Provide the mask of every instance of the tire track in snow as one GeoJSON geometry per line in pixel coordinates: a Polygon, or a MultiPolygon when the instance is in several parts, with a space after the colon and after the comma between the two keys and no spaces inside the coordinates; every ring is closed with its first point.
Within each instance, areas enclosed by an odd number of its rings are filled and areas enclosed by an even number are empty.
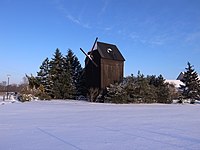
{"type": "Polygon", "coordinates": [[[53,137],[53,138],[58,140],[59,141],[63,143],[71,146],[78,150],[84,150],[80,148],[75,145],[71,144],[71,143],[64,140],[46,131],[38,127],[37,128],[38,130],[47,135],[53,137]]]}

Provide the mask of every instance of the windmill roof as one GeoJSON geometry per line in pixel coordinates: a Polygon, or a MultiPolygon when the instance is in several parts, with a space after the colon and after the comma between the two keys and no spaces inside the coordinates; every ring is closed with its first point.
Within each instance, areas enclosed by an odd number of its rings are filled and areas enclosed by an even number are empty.
{"type": "Polygon", "coordinates": [[[101,42],[97,42],[97,43],[96,47],[101,57],[105,59],[117,60],[121,61],[125,61],[124,57],[122,55],[116,45],[105,43],[101,42]]]}

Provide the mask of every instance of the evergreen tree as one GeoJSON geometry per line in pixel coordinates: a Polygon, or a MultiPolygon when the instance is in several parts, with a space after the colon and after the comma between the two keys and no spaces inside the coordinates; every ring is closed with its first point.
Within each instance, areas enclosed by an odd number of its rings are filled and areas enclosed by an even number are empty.
{"type": "Polygon", "coordinates": [[[135,86],[136,84],[135,93],[136,97],[140,98],[137,101],[145,103],[151,103],[155,102],[155,90],[154,86],[150,85],[148,79],[143,76],[145,75],[141,74],[139,73],[141,72],[138,72],[137,79],[136,78],[136,82],[135,86]]]}
{"type": "Polygon", "coordinates": [[[77,96],[84,95],[82,96],[87,96],[88,92],[88,90],[86,82],[86,76],[85,71],[83,68],[80,73],[79,81],[77,85],[77,96]]]}
{"type": "Polygon", "coordinates": [[[157,98],[157,102],[160,103],[172,103],[172,99],[170,97],[170,90],[168,84],[169,83],[165,83],[165,80],[162,75],[159,75],[157,78],[157,83],[156,87],[157,91],[156,89],[157,98]]]}
{"type": "Polygon", "coordinates": [[[65,60],[65,64],[69,70],[72,82],[72,86],[71,89],[72,87],[75,91],[74,92],[76,93],[73,93],[77,95],[81,94],[80,85],[81,87],[82,77],[81,79],[82,70],[83,70],[79,61],[78,60],[78,59],[74,54],[71,49],[69,49],[66,56],[65,60]]]}
{"type": "Polygon", "coordinates": [[[185,85],[181,85],[180,89],[182,90],[182,94],[184,98],[193,100],[190,102],[193,103],[194,103],[195,99],[200,97],[200,80],[199,80],[197,72],[195,70],[192,65],[188,62],[187,65],[188,65],[185,72],[184,73],[183,79],[181,80],[184,84],[185,85]]]}
{"type": "Polygon", "coordinates": [[[31,73],[31,76],[26,75],[26,76],[28,80],[28,84],[30,89],[34,89],[33,90],[38,88],[40,86],[40,82],[38,78],[36,77],[34,77],[31,73]]]}
{"type": "Polygon", "coordinates": [[[128,103],[128,98],[127,93],[124,87],[125,86],[124,83],[119,83],[121,84],[116,83],[115,84],[111,84],[108,88],[107,86],[107,92],[105,96],[105,100],[104,100],[105,102],[118,103],[128,103]]]}
{"type": "Polygon", "coordinates": [[[64,98],[70,98],[70,99],[75,97],[75,87],[73,83],[72,72],[71,65],[70,61],[67,60],[67,57],[64,57],[63,60],[64,60],[63,71],[62,76],[63,88],[65,92],[64,94],[64,98]]]}
{"type": "Polygon", "coordinates": [[[132,103],[136,102],[137,96],[136,92],[135,94],[136,84],[136,79],[133,75],[132,73],[131,76],[129,76],[125,78],[124,79],[123,84],[125,85],[124,88],[124,89],[127,93],[127,94],[128,98],[127,96],[128,103],[132,103]]]}
{"type": "Polygon", "coordinates": [[[70,74],[70,70],[68,69],[67,69],[62,73],[62,77],[61,80],[62,78],[63,87],[62,91],[62,95],[64,99],[74,99],[75,93],[75,89],[72,83],[72,79],[70,74]]]}
{"type": "Polygon", "coordinates": [[[54,56],[50,62],[50,69],[49,76],[51,80],[52,84],[52,89],[50,95],[54,98],[58,99],[62,99],[63,97],[63,84],[62,80],[63,74],[63,66],[64,62],[63,61],[63,57],[59,49],[57,48],[55,52],[54,56]]]}
{"type": "Polygon", "coordinates": [[[51,85],[51,80],[49,74],[50,76],[50,67],[49,60],[47,57],[42,63],[41,67],[40,65],[40,70],[37,74],[37,77],[40,82],[40,83],[44,89],[44,92],[48,94],[52,93],[51,92],[52,84],[51,85]]]}
{"type": "Polygon", "coordinates": [[[160,75],[157,77],[154,75],[150,76],[147,76],[148,81],[149,79],[149,84],[153,86],[155,90],[154,92],[155,92],[154,94],[156,102],[161,103],[172,103],[171,94],[170,96],[170,91],[168,83],[165,83],[165,80],[162,75],[160,75]]]}

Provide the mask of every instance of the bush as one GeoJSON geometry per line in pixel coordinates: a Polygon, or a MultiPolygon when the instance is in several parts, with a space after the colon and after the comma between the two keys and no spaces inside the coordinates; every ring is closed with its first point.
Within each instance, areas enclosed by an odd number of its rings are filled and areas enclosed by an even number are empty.
{"type": "Polygon", "coordinates": [[[29,94],[22,94],[18,96],[18,100],[21,102],[25,102],[29,101],[33,99],[33,95],[29,94]]]}
{"type": "Polygon", "coordinates": [[[125,89],[125,87],[124,89],[122,85],[124,84],[119,84],[115,83],[117,84],[111,84],[110,87],[107,88],[107,94],[105,96],[105,101],[103,102],[118,103],[128,103],[128,100],[127,93],[125,89]]]}
{"type": "Polygon", "coordinates": [[[137,77],[131,76],[127,77],[120,83],[112,84],[108,87],[107,88],[106,93],[104,97],[105,98],[104,102],[117,103],[172,103],[172,97],[174,96],[171,96],[172,92],[170,92],[170,88],[169,88],[168,84],[164,83],[164,81],[165,81],[161,75],[157,77],[155,76],[151,76],[143,77],[145,76],[139,73],[137,77]]]}

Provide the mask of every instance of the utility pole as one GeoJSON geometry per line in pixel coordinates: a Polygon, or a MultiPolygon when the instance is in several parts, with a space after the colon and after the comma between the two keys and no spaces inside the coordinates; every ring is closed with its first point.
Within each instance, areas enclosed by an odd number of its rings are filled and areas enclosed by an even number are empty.
{"type": "Polygon", "coordinates": [[[7,99],[8,101],[9,91],[9,82],[11,74],[10,76],[8,73],[7,77],[8,81],[7,79],[7,99]]]}

